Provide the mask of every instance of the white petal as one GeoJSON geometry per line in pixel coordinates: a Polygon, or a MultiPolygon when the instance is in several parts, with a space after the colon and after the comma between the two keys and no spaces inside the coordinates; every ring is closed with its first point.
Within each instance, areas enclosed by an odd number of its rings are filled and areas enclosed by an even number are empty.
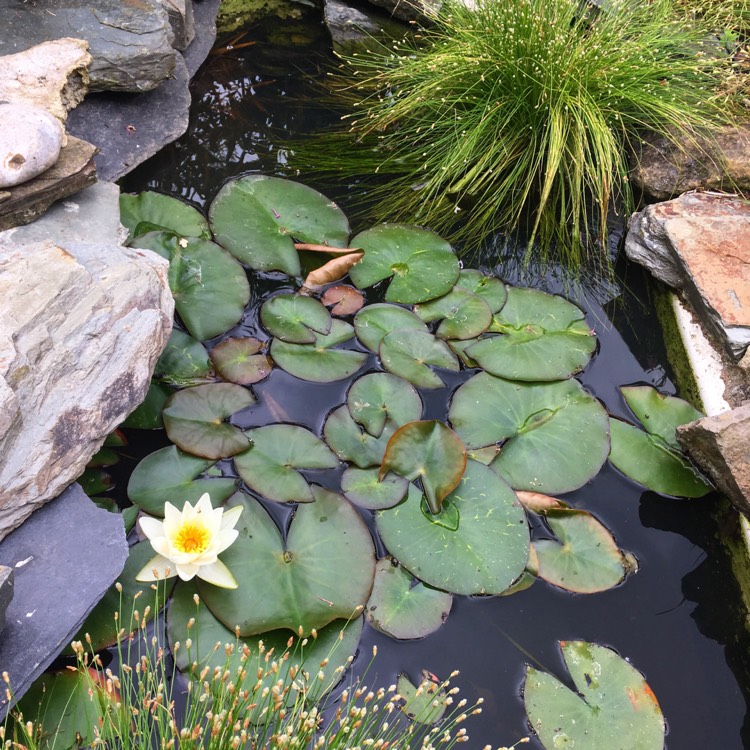
{"type": "Polygon", "coordinates": [[[163,536],[150,539],[151,545],[155,552],[167,558],[171,558],[171,546],[168,539],[163,536]]]}
{"type": "Polygon", "coordinates": [[[233,575],[226,565],[219,560],[211,565],[201,566],[197,573],[198,577],[219,587],[230,589],[236,589],[238,585],[233,575]]]}
{"type": "Polygon", "coordinates": [[[186,500],[181,511],[181,523],[192,521],[196,515],[196,511],[194,507],[186,500]]]}
{"type": "Polygon", "coordinates": [[[243,507],[239,505],[223,512],[221,523],[221,530],[233,529],[238,521],[242,513],[243,507]]]}
{"type": "Polygon", "coordinates": [[[136,575],[136,580],[142,582],[161,580],[175,576],[177,572],[175,564],[161,555],[157,555],[136,575]]]}
{"type": "Polygon", "coordinates": [[[219,554],[228,548],[236,540],[240,533],[236,529],[230,528],[225,530],[220,531],[212,542],[210,549],[217,554],[219,554]]]}
{"type": "Polygon", "coordinates": [[[200,569],[199,565],[192,563],[187,563],[185,564],[176,564],[177,574],[183,581],[188,581],[192,579],[200,569]]]}
{"type": "Polygon", "coordinates": [[[151,540],[156,538],[165,536],[164,526],[162,522],[154,518],[146,516],[144,516],[139,519],[139,525],[141,530],[146,537],[151,540]]]}
{"type": "Polygon", "coordinates": [[[213,507],[208,493],[204,493],[199,499],[195,507],[195,511],[202,513],[207,513],[214,509],[213,507]]]}
{"type": "Polygon", "coordinates": [[[172,537],[181,523],[181,515],[179,510],[169,502],[166,502],[164,508],[164,520],[163,524],[164,528],[164,532],[167,537],[172,537]]]}

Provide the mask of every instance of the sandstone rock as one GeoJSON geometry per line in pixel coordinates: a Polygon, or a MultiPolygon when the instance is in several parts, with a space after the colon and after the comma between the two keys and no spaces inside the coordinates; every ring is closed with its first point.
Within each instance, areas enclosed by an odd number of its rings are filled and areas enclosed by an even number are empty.
{"type": "Polygon", "coordinates": [[[742,406],[712,417],[707,417],[677,428],[677,438],[680,444],[689,454],[698,466],[709,475],[719,490],[726,495],[741,512],[750,515],[750,401],[742,406]]]}
{"type": "Polygon", "coordinates": [[[12,418],[0,438],[0,539],[77,477],[107,436],[144,399],[156,360],[166,343],[172,327],[173,302],[167,282],[167,262],[150,252],[112,245],[74,242],[15,245],[12,240],[0,244],[0,381],[4,381],[2,410],[12,418]]]}
{"type": "Polygon", "coordinates": [[[712,193],[689,193],[671,201],[652,205],[631,217],[624,250],[631,259],[645,266],[660,280],[681,290],[707,330],[735,360],[740,359],[750,343],[750,202],[735,197],[712,193]]]}
{"type": "Polygon", "coordinates": [[[25,104],[0,104],[0,188],[10,187],[26,182],[50,168],[57,160],[65,138],[64,128],[59,120],[41,107],[25,104]]]}
{"type": "Polygon", "coordinates": [[[162,3],[168,15],[174,36],[173,45],[176,49],[185,50],[192,41],[195,35],[195,30],[192,0],[161,0],[162,3]]]}

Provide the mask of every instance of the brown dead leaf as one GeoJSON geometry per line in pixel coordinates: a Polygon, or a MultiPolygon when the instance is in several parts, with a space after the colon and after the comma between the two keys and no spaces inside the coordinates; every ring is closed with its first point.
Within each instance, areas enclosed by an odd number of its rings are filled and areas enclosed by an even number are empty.
{"type": "Polygon", "coordinates": [[[365,255],[361,252],[353,252],[346,255],[330,260],[322,266],[310,272],[305,281],[303,288],[315,290],[320,288],[325,285],[339,280],[347,274],[350,268],[358,262],[365,255]]]}
{"type": "Polygon", "coordinates": [[[570,506],[564,502],[553,497],[540,493],[524,491],[516,491],[516,495],[525,508],[539,514],[543,514],[550,510],[555,510],[568,509],[570,506]]]}
{"type": "Polygon", "coordinates": [[[339,248],[313,243],[294,243],[295,250],[302,251],[319,252],[338,255],[358,252],[359,253],[363,252],[361,248],[339,248]]]}

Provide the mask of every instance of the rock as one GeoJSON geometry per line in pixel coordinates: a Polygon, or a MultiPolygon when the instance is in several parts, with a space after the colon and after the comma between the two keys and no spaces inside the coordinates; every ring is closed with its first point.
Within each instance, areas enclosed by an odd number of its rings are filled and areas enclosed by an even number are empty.
{"type": "Polygon", "coordinates": [[[0,565],[0,635],[5,628],[7,617],[7,610],[13,597],[14,589],[14,582],[13,569],[9,567],[0,565]]]}
{"type": "Polygon", "coordinates": [[[192,0],[161,0],[162,4],[167,12],[174,36],[172,46],[179,50],[185,50],[193,40],[195,35],[195,31],[192,0]]]}
{"type": "Polygon", "coordinates": [[[88,67],[91,61],[87,43],[81,39],[64,38],[39,44],[19,53],[0,57],[0,101],[36,105],[50,112],[62,122],[66,120],[68,112],[80,103],[87,93],[89,80],[88,67]]]}
{"type": "Polygon", "coordinates": [[[401,24],[384,15],[379,14],[375,11],[367,12],[351,6],[341,0],[325,0],[324,15],[324,21],[330,33],[335,51],[344,54],[349,54],[361,48],[372,47],[373,40],[388,40],[403,37],[404,29],[401,24]]]}
{"type": "MultiPolygon", "coordinates": [[[[8,672],[14,696],[17,700],[70,641],[90,611],[122,571],[128,552],[122,516],[98,508],[85,495],[78,485],[72,485],[56,499],[42,508],[0,543],[0,559],[13,569],[15,580],[14,597],[8,609],[6,629],[0,637],[0,670],[8,672]]],[[[0,719],[8,710],[4,689],[0,701],[0,719]]]]}
{"type": "Polygon", "coordinates": [[[737,509],[750,516],[750,401],[740,407],[678,427],[677,438],[682,447],[702,470],[710,476],[717,488],[730,499],[737,509]]]}
{"type": "Polygon", "coordinates": [[[303,3],[286,0],[222,0],[217,19],[217,25],[221,33],[228,33],[244,29],[264,19],[271,17],[276,21],[297,21],[307,16],[312,9],[318,10],[322,3],[319,1],[307,0],[303,3]]]}
{"type": "Polygon", "coordinates": [[[647,137],[638,154],[631,161],[630,179],[634,187],[656,201],[668,200],[686,191],[698,189],[750,193],[750,124],[738,127],[725,128],[715,133],[715,140],[700,139],[694,143],[681,140],[677,146],[666,138],[653,135],[647,137]]]}
{"type": "Polygon", "coordinates": [[[201,65],[205,60],[214,44],[217,32],[216,23],[217,16],[222,0],[201,0],[193,5],[194,22],[196,30],[195,37],[183,54],[190,79],[195,75],[201,65]]]}
{"type": "Polygon", "coordinates": [[[91,91],[116,91],[139,92],[151,90],[172,74],[177,54],[171,45],[172,32],[167,11],[159,0],[47,0],[31,3],[24,0],[0,0],[3,22],[0,32],[0,53],[5,54],[20,52],[41,42],[70,36],[73,29],[77,36],[87,41],[92,60],[89,70],[91,91]]]}
{"type": "Polygon", "coordinates": [[[442,4],[442,0],[369,0],[372,4],[384,9],[390,15],[395,18],[408,22],[414,22],[422,24],[429,23],[435,16],[438,12],[442,4]]]}
{"type": "Polygon", "coordinates": [[[25,104],[0,104],[0,188],[11,187],[25,182],[47,170],[57,161],[65,136],[64,129],[60,121],[41,107],[25,104]]]}
{"type": "Polygon", "coordinates": [[[12,237],[0,244],[0,382],[4,382],[0,405],[7,426],[0,437],[0,539],[80,475],[107,435],[144,399],[156,360],[167,342],[172,326],[173,303],[167,280],[168,263],[154,253],[114,245],[73,242],[15,244],[12,237]]]}
{"type": "Polygon", "coordinates": [[[629,258],[645,266],[661,281],[681,290],[707,330],[736,361],[740,359],[750,343],[750,202],[731,196],[713,193],[688,193],[674,200],[649,206],[631,218],[624,248],[629,258]]]}
{"type": "Polygon", "coordinates": [[[54,201],[77,192],[96,182],[96,170],[93,159],[96,149],[92,144],[69,136],[67,145],[63,148],[55,165],[39,176],[8,191],[9,197],[0,202],[0,230],[31,222],[43,214],[54,201]]]}

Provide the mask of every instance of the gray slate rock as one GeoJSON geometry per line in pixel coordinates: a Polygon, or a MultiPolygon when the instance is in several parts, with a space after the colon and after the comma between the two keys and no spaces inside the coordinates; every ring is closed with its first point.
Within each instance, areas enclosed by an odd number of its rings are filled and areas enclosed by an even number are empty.
{"type": "Polygon", "coordinates": [[[13,569],[9,567],[0,565],[0,635],[5,628],[7,617],[7,610],[12,600],[14,591],[14,580],[13,569]]]}
{"type": "Polygon", "coordinates": [[[372,48],[374,40],[385,41],[403,36],[404,28],[402,24],[374,10],[365,10],[354,7],[341,0],[325,0],[324,15],[324,21],[331,35],[334,51],[344,54],[349,54],[363,48],[372,48]]]}
{"type": "Polygon", "coordinates": [[[172,45],[179,50],[185,50],[193,40],[195,35],[195,30],[193,8],[192,0],[161,0],[162,4],[167,12],[170,22],[174,37],[172,45]]]}
{"type": "MultiPolygon", "coordinates": [[[[98,509],[75,483],[53,501],[38,511],[19,528],[0,542],[0,560],[13,568],[15,583],[14,597],[7,611],[7,626],[0,638],[0,672],[8,671],[15,698],[19,698],[71,640],[89,612],[121,573],[128,553],[122,515],[98,509]]],[[[0,699],[0,719],[7,713],[8,704],[3,690],[0,699]]]]}
{"type": "Polygon", "coordinates": [[[173,34],[167,12],[159,0],[140,0],[136,3],[119,0],[45,0],[41,2],[28,2],[24,0],[0,0],[0,11],[3,21],[0,27],[0,54],[4,55],[20,52],[36,44],[55,39],[74,36],[87,40],[93,60],[89,69],[91,91],[111,91],[143,92],[151,90],[172,74],[177,54],[171,44],[173,34]]]}
{"type": "Polygon", "coordinates": [[[189,76],[192,79],[208,55],[215,42],[217,33],[217,16],[222,0],[200,0],[193,5],[194,24],[196,31],[194,40],[183,53],[189,76]]]}

